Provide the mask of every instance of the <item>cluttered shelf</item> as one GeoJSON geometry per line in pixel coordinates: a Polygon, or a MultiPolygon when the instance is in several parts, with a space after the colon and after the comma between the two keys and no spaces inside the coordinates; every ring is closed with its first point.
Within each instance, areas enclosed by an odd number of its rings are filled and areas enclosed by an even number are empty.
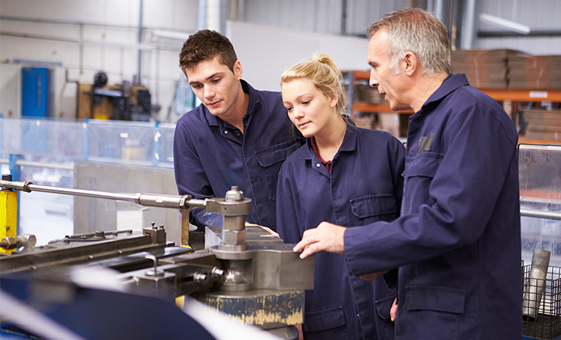
{"type": "MultiPolygon", "coordinates": [[[[561,90],[514,90],[488,89],[480,89],[480,90],[496,100],[500,102],[504,101],[521,102],[540,102],[544,101],[561,103],[561,90]]],[[[362,112],[390,112],[392,111],[389,105],[385,104],[374,104],[363,102],[356,102],[352,101],[352,110],[362,112]]],[[[405,113],[414,113],[410,110],[399,110],[396,112],[405,113]]]]}
{"type": "Polygon", "coordinates": [[[407,110],[393,111],[385,100],[383,95],[380,95],[376,89],[369,86],[370,71],[348,70],[343,72],[344,84],[347,88],[348,106],[347,113],[359,127],[376,129],[386,131],[398,138],[406,136],[407,132],[407,118],[414,112],[407,110]]]}
{"type": "MultiPolygon", "coordinates": [[[[521,139],[540,141],[561,141],[561,110],[554,109],[561,104],[561,89],[550,89],[532,81],[527,81],[526,84],[537,86],[526,88],[506,88],[507,84],[499,86],[496,82],[484,81],[478,76],[477,81],[473,81],[473,72],[466,72],[471,83],[477,82],[481,85],[489,85],[489,87],[478,87],[481,91],[487,94],[503,105],[506,112],[513,118],[521,133],[521,139]]],[[[349,100],[348,112],[354,120],[362,121],[361,127],[369,127],[387,131],[398,137],[406,136],[408,117],[414,112],[407,110],[393,111],[377,91],[369,86],[370,71],[352,70],[343,72],[349,100]]],[[[463,70],[462,67],[455,67],[459,70],[463,70]]],[[[519,83],[513,81],[514,86],[519,83]]]]}
{"type": "MultiPolygon", "coordinates": [[[[561,89],[536,89],[532,88],[524,89],[515,89],[487,88],[479,87],[480,90],[498,101],[529,102],[540,102],[544,101],[555,102],[561,102],[561,89]]],[[[370,72],[368,71],[352,70],[354,71],[343,71],[346,77],[346,82],[349,86],[351,83],[353,87],[349,87],[349,94],[354,94],[354,90],[361,81],[365,85],[367,85],[370,77],[370,72]]],[[[353,106],[353,110],[360,111],[375,109],[375,111],[391,111],[388,104],[380,103],[375,103],[359,102],[355,100],[357,99],[352,97],[351,103],[353,106]]],[[[404,113],[411,113],[411,111],[403,110],[404,113]]]]}
{"type": "Polygon", "coordinates": [[[465,73],[471,85],[480,89],[502,104],[504,109],[512,118],[520,132],[520,137],[524,139],[538,140],[544,142],[557,141],[561,140],[561,55],[533,55],[519,51],[507,49],[496,49],[494,50],[459,50],[452,52],[451,73],[465,73]]]}
{"type": "Polygon", "coordinates": [[[561,90],[545,90],[523,89],[486,89],[480,88],[480,90],[488,95],[498,101],[528,102],[540,102],[544,101],[553,102],[561,102],[561,90]]]}
{"type": "MultiPolygon", "coordinates": [[[[342,71],[345,79],[345,85],[348,86],[349,110],[351,112],[393,112],[392,110],[385,100],[383,96],[378,93],[376,89],[369,86],[370,71],[350,70],[352,71],[342,71]]],[[[399,110],[398,113],[414,113],[410,110],[399,110]]]]}

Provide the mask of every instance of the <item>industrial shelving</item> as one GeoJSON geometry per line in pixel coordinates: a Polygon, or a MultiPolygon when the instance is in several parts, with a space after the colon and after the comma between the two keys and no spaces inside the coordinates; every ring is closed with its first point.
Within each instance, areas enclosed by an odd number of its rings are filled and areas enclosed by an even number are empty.
{"type": "MultiPolygon", "coordinates": [[[[497,101],[502,103],[505,110],[513,119],[516,123],[519,109],[519,103],[524,102],[548,102],[561,103],[561,89],[551,90],[515,89],[490,89],[480,88],[480,90],[493,98],[497,101]]],[[[354,91],[358,81],[369,81],[370,71],[353,70],[351,71],[342,71],[345,75],[345,82],[348,86],[348,96],[349,100],[348,109],[349,116],[354,112],[396,112],[400,114],[406,114],[410,115],[414,112],[410,110],[405,110],[393,111],[388,104],[376,104],[353,101],[354,91]]]]}

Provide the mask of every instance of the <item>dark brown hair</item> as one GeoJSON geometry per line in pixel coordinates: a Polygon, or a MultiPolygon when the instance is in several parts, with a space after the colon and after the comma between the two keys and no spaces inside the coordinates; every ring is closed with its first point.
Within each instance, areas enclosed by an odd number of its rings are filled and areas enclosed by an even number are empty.
{"type": "Polygon", "coordinates": [[[179,55],[179,65],[181,69],[190,68],[195,66],[201,62],[211,60],[218,55],[220,63],[226,65],[232,72],[237,58],[234,48],[229,39],[224,36],[220,33],[215,31],[204,29],[206,30],[201,30],[189,37],[185,42],[179,55]]]}

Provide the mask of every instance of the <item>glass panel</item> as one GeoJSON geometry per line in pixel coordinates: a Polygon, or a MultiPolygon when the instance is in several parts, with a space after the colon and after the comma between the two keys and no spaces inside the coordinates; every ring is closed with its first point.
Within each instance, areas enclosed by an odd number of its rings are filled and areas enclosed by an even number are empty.
{"type": "MultiPolygon", "coordinates": [[[[90,120],[84,121],[41,119],[22,119],[0,118],[0,159],[2,174],[9,173],[8,161],[11,154],[21,155],[21,181],[30,181],[38,185],[73,188],[74,184],[73,161],[89,161],[138,165],[173,169],[173,152],[174,124],[157,124],[153,122],[129,122],[98,120],[90,120]]],[[[20,234],[36,234],[39,245],[45,244],[50,240],[73,234],[74,196],[35,192],[31,193],[20,193],[20,234]]]]}
{"type": "MultiPolygon", "coordinates": [[[[561,212],[561,146],[529,144],[521,144],[519,150],[520,191],[521,209],[527,209],[557,212],[561,212]]],[[[557,220],[521,216],[522,245],[522,258],[525,264],[531,264],[533,249],[536,248],[551,251],[550,266],[561,266],[561,221],[557,220]]]]}

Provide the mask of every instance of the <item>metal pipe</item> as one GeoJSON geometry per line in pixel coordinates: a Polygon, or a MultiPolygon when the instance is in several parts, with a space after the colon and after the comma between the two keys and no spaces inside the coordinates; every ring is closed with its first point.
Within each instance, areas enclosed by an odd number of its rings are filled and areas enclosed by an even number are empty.
{"type": "Polygon", "coordinates": [[[237,20],[240,21],[245,21],[245,0],[240,0],[238,1],[238,5],[237,14],[238,12],[237,20]]]}
{"type": "Polygon", "coordinates": [[[75,166],[71,165],[64,164],[46,163],[29,161],[19,160],[20,161],[16,161],[16,165],[23,166],[37,167],[46,168],[58,169],[69,170],[73,170],[75,166]]]}
{"type": "MultiPolygon", "coordinates": [[[[142,44],[143,34],[143,0],[139,0],[139,17],[138,38],[138,45],[142,44]]],[[[141,74],[142,68],[142,51],[140,48],[138,51],[138,64],[137,79],[137,83],[138,85],[142,84],[141,74]]]]}
{"type": "Polygon", "coordinates": [[[444,9],[445,4],[443,0],[437,0],[433,3],[434,9],[433,7],[434,16],[438,19],[443,23],[445,23],[447,22],[445,16],[445,7],[444,9]]]}
{"type": "Polygon", "coordinates": [[[229,0],[220,0],[220,5],[219,22],[220,32],[221,32],[226,35],[229,32],[226,32],[226,23],[228,20],[228,4],[229,0]]]}
{"type": "Polygon", "coordinates": [[[342,0],[341,7],[342,5],[341,12],[342,10],[341,17],[341,35],[346,35],[347,31],[347,0],[342,0]]]}
{"type": "Polygon", "coordinates": [[[475,16],[476,0],[466,0],[464,3],[462,23],[461,34],[461,50],[472,50],[475,22],[475,16]]]}
{"type": "Polygon", "coordinates": [[[207,4],[206,0],[199,0],[198,19],[198,30],[202,30],[207,28],[206,20],[207,14],[207,4]]]}
{"type": "MultiPolygon", "coordinates": [[[[0,31],[0,35],[5,36],[10,36],[22,38],[27,38],[43,40],[59,41],[78,44],[81,47],[85,45],[89,46],[104,47],[119,49],[127,49],[152,51],[156,48],[163,49],[171,51],[177,51],[177,45],[160,44],[140,45],[142,44],[135,45],[115,43],[100,42],[92,41],[85,41],[81,39],[77,40],[60,37],[32,34],[0,31]]],[[[82,36],[82,32],[79,34],[82,36]]]]}
{"type": "Polygon", "coordinates": [[[434,0],[427,0],[427,11],[432,14],[434,15],[434,0]]]}
{"type": "Polygon", "coordinates": [[[548,36],[561,36],[561,30],[556,29],[548,30],[536,30],[532,29],[528,34],[524,34],[516,32],[510,31],[478,31],[476,35],[480,38],[506,37],[525,37],[548,36]]]}
{"type": "Polygon", "coordinates": [[[82,75],[83,75],[84,67],[84,60],[83,62],[84,56],[84,51],[83,45],[84,41],[83,40],[84,30],[84,26],[85,25],[81,24],[79,30],[79,74],[82,75]]]}
{"type": "Polygon", "coordinates": [[[217,31],[222,33],[226,33],[221,30],[221,0],[206,0],[206,25],[208,29],[217,31]]]}
{"type": "Polygon", "coordinates": [[[524,209],[520,209],[520,212],[521,216],[537,218],[556,220],[561,220],[561,212],[545,211],[538,210],[524,209]]]}
{"type": "Polygon", "coordinates": [[[59,194],[71,195],[85,197],[115,200],[133,202],[139,205],[166,208],[185,209],[192,208],[202,208],[206,207],[207,200],[195,199],[190,199],[189,195],[181,196],[168,195],[146,194],[127,194],[88,190],[37,185],[30,182],[4,181],[0,181],[0,187],[7,188],[15,190],[28,192],[35,191],[59,194]]]}
{"type": "MultiPolygon", "coordinates": [[[[110,28],[128,29],[137,30],[138,26],[119,25],[113,24],[100,23],[79,21],[61,20],[30,18],[7,16],[0,16],[0,20],[20,21],[24,22],[47,23],[52,24],[75,25],[96,26],[110,28]]],[[[155,30],[162,30],[169,31],[169,27],[144,27],[144,29],[155,30]]],[[[189,31],[174,30],[173,32],[180,32],[190,34],[193,32],[189,31]]]]}
{"type": "Polygon", "coordinates": [[[547,274],[550,260],[551,252],[540,249],[534,249],[531,268],[523,300],[523,306],[522,311],[524,317],[534,321],[538,317],[539,306],[542,299],[543,291],[545,287],[547,274]]]}

